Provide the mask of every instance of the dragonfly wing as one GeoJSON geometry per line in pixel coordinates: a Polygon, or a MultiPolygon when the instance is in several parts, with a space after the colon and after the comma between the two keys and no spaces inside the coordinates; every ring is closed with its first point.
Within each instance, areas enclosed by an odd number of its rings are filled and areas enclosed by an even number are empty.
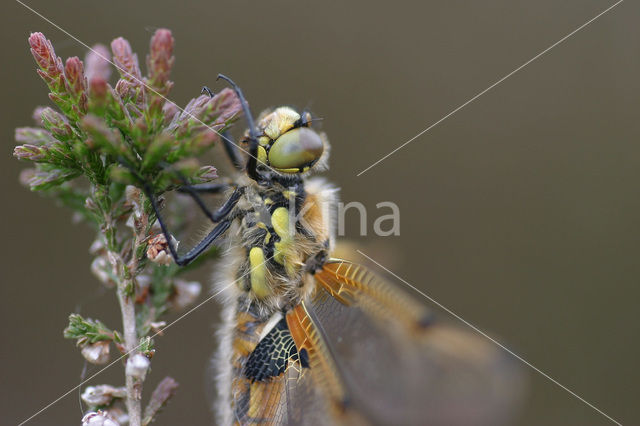
{"type": "MultiPolygon", "coordinates": [[[[319,287],[311,300],[303,304],[311,333],[323,348],[323,356],[331,360],[347,407],[372,424],[483,425],[503,424],[510,419],[521,385],[520,374],[507,354],[478,335],[436,322],[432,315],[420,304],[363,267],[345,261],[331,261],[315,274],[319,287]]],[[[315,367],[312,361],[310,371],[315,367]]]]}
{"type": "Polygon", "coordinates": [[[331,405],[332,396],[324,385],[327,376],[320,367],[310,369],[309,352],[316,363],[319,353],[310,341],[304,346],[297,347],[292,337],[292,332],[299,332],[300,328],[293,318],[282,319],[262,337],[266,323],[248,312],[239,312],[236,317],[233,344],[231,394],[232,418],[228,421],[240,425],[315,425],[339,423],[331,419],[337,414],[331,405]],[[289,322],[294,328],[290,331],[289,322]]]}

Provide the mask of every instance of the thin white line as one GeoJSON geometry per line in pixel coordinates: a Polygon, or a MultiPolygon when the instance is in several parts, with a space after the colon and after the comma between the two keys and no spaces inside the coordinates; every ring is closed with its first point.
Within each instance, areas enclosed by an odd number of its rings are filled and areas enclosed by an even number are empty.
{"type": "MultiPolygon", "coordinates": [[[[142,345],[140,344],[124,354],[72,388],[25,420],[21,422],[18,426],[22,426],[73,392],[80,387],[100,374],[131,353],[137,350],[142,345]]],[[[221,289],[164,327],[151,336],[149,338],[153,338],[165,332],[170,327],[204,305],[230,287],[234,284],[248,275],[256,268],[260,267],[273,258],[273,257],[268,258],[261,264],[254,267],[237,279],[221,289]]]]}
{"type": "Polygon", "coordinates": [[[219,132],[195,116],[188,112],[183,108],[179,106],[168,98],[158,92],[143,81],[123,68],[120,67],[109,59],[104,57],[100,52],[98,52],[85,43],[44,16],[20,0],[14,0],[68,36],[92,52],[105,61],[109,63],[125,74],[141,84],[150,91],[152,92],[166,101],[175,105],[177,109],[189,116],[220,136],[223,139],[235,146],[246,154],[254,158],[266,167],[277,173],[274,169],[257,158],[252,156],[249,152],[223,135],[219,132]]]}
{"type": "Polygon", "coordinates": [[[388,269],[357,248],[357,252],[399,280],[412,289],[451,315],[507,352],[517,359],[531,368],[558,386],[614,423],[621,426],[620,423],[592,404],[587,401],[583,398],[542,371],[498,341],[493,338],[477,327],[454,312],[423,292],[412,285],[405,280],[388,269]]]}
{"type": "Polygon", "coordinates": [[[469,104],[525,67],[584,28],[609,11],[624,1],[625,0],[620,0],[600,13],[553,44],[539,53],[535,56],[521,65],[517,68],[500,79],[461,105],[456,108],[422,131],[372,164],[357,174],[357,178],[381,162],[439,124],[469,104]]]}

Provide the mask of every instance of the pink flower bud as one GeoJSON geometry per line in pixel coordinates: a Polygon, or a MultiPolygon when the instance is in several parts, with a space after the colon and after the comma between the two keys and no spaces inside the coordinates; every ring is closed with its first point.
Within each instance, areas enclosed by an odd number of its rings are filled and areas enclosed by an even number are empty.
{"type": "Polygon", "coordinates": [[[150,53],[147,57],[147,64],[149,72],[149,79],[152,86],[161,93],[166,95],[172,85],[168,78],[175,59],[172,55],[173,51],[174,40],[169,30],[165,29],[158,29],[154,34],[150,43],[150,53]]]}
{"type": "Polygon", "coordinates": [[[82,61],[77,57],[72,57],[67,59],[65,66],[65,75],[70,93],[76,96],[82,95],[86,90],[86,82],[84,74],[84,67],[82,61]]]}
{"type": "Polygon", "coordinates": [[[177,111],[178,113],[178,108],[176,104],[172,102],[166,102],[163,106],[163,110],[165,123],[170,123],[176,115],[177,111]]]}
{"type": "Polygon", "coordinates": [[[111,46],[114,62],[123,79],[126,79],[135,85],[139,85],[142,83],[140,70],[137,55],[133,53],[132,49],[129,43],[126,39],[119,37],[112,41],[111,46]]]}
{"type": "Polygon", "coordinates": [[[218,177],[216,168],[212,166],[208,165],[209,166],[205,166],[201,167],[197,174],[199,178],[199,181],[203,183],[208,182],[217,178],[218,177]]]}
{"type": "Polygon", "coordinates": [[[116,84],[115,91],[121,99],[125,99],[132,98],[135,94],[134,87],[135,87],[134,83],[133,83],[128,80],[124,79],[120,79],[116,84]]]}
{"type": "Polygon", "coordinates": [[[40,32],[36,32],[31,34],[29,38],[29,44],[31,47],[31,52],[34,58],[40,67],[49,77],[54,78],[63,74],[63,68],[61,59],[57,57],[50,41],[40,32]]]}
{"type": "Polygon", "coordinates": [[[26,186],[30,186],[30,182],[34,179],[36,171],[36,170],[32,168],[28,168],[21,171],[19,175],[19,181],[22,185],[26,186]]]}
{"type": "Polygon", "coordinates": [[[95,76],[89,80],[89,88],[92,99],[101,100],[106,98],[108,91],[108,84],[106,80],[101,77],[95,76]]]}
{"type": "Polygon", "coordinates": [[[85,74],[90,84],[95,79],[99,79],[105,82],[109,80],[111,73],[111,67],[109,62],[110,54],[107,47],[101,44],[95,44],[87,54],[85,58],[86,69],[85,70],[85,74]]]}
{"type": "Polygon", "coordinates": [[[22,143],[36,145],[38,146],[43,145],[47,145],[55,142],[55,140],[48,131],[44,129],[35,127],[21,127],[15,129],[15,141],[22,143]]]}
{"type": "Polygon", "coordinates": [[[13,154],[17,159],[36,161],[41,161],[47,157],[47,148],[43,146],[39,147],[34,145],[26,144],[25,145],[15,146],[13,154]]]}
{"type": "Polygon", "coordinates": [[[43,106],[39,106],[34,109],[32,116],[32,120],[33,119],[36,125],[41,126],[43,125],[41,114],[45,107],[43,106]]]}
{"type": "Polygon", "coordinates": [[[42,120],[47,126],[50,131],[56,135],[70,137],[73,133],[73,131],[68,123],[67,119],[61,114],[49,107],[46,107],[42,112],[42,120]]]}

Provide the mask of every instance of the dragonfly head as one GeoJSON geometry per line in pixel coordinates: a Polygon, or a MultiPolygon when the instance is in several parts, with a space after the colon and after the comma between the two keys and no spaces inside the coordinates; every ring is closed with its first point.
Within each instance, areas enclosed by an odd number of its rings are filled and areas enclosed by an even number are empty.
{"type": "Polygon", "coordinates": [[[258,156],[259,167],[267,167],[281,174],[288,175],[302,174],[325,162],[326,155],[328,151],[328,143],[325,137],[311,128],[312,116],[306,111],[300,114],[290,107],[279,107],[270,112],[263,113],[258,124],[259,135],[258,140],[258,156]]]}

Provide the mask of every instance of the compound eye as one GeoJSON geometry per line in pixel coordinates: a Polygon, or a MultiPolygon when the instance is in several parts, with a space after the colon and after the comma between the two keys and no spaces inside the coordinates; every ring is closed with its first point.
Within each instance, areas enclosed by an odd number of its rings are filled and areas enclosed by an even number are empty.
{"type": "Polygon", "coordinates": [[[322,155],[324,149],[324,145],[320,136],[314,131],[308,128],[302,127],[287,132],[280,136],[273,144],[269,152],[269,164],[276,169],[283,172],[294,173],[305,167],[313,165],[322,155]]]}

